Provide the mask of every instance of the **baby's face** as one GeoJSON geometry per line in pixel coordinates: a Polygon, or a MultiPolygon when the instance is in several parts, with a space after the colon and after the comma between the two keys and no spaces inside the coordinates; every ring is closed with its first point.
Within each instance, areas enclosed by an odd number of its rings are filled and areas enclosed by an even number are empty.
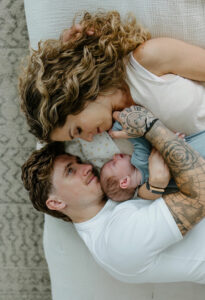
{"type": "Polygon", "coordinates": [[[134,172],[135,168],[131,163],[131,156],[126,154],[115,154],[111,160],[104,165],[102,170],[101,173],[101,177],[107,178],[106,177],[116,176],[120,179],[127,176],[127,175],[132,176],[132,175],[134,172]]]}

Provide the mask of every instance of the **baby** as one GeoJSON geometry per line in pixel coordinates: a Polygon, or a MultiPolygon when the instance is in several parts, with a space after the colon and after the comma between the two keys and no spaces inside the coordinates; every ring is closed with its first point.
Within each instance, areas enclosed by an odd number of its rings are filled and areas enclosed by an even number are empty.
{"type": "MultiPolygon", "coordinates": [[[[115,154],[112,160],[106,163],[102,168],[100,174],[100,179],[102,187],[107,196],[113,200],[118,201],[122,201],[135,198],[137,196],[138,188],[142,186],[145,182],[147,193],[143,195],[145,189],[141,189],[140,197],[153,200],[165,193],[177,192],[177,187],[173,179],[171,179],[167,187],[163,189],[157,187],[153,187],[149,185],[149,168],[148,161],[151,151],[151,145],[145,138],[141,137],[137,138],[128,139],[133,143],[134,149],[132,156],[124,154],[115,154]],[[151,195],[155,194],[154,197],[151,195]]],[[[185,141],[189,144],[205,158],[205,131],[189,136],[185,137],[185,141]]],[[[113,130],[121,130],[121,125],[117,121],[114,125],[113,130]]]]}
{"type": "Polygon", "coordinates": [[[108,197],[116,201],[122,201],[130,199],[133,197],[138,186],[142,185],[142,175],[138,168],[135,168],[131,163],[131,156],[126,154],[114,154],[113,159],[106,163],[104,165],[101,170],[100,175],[100,179],[102,188],[108,197]]]}

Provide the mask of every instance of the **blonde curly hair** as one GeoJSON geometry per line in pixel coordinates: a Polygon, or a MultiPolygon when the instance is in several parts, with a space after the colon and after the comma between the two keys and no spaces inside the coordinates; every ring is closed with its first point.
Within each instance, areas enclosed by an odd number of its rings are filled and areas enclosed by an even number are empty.
{"type": "Polygon", "coordinates": [[[122,84],[125,78],[125,65],[124,58],[130,52],[145,41],[150,38],[150,34],[138,24],[133,16],[129,16],[122,22],[119,12],[113,11],[108,12],[99,12],[92,14],[88,12],[84,13],[83,17],[80,23],[83,29],[77,38],[73,37],[67,43],[63,42],[61,38],[58,40],[48,40],[44,42],[39,42],[37,50],[32,50],[30,55],[27,59],[27,64],[23,69],[19,79],[19,87],[21,102],[21,107],[26,116],[31,131],[39,140],[50,141],[50,135],[53,130],[58,127],[62,127],[65,123],[67,115],[79,113],[84,109],[86,102],[95,100],[98,95],[102,95],[111,90],[122,88],[122,84]],[[90,28],[94,28],[94,34],[90,37],[86,33],[90,28]]]}

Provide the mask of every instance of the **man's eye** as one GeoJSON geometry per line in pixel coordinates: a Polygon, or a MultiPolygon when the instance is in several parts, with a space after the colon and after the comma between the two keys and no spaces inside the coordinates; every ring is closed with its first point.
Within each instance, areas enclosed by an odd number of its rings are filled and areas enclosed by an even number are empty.
{"type": "Polygon", "coordinates": [[[82,164],[82,162],[80,158],[81,157],[76,157],[76,161],[78,164],[82,164]]]}
{"type": "Polygon", "coordinates": [[[72,174],[73,172],[73,168],[68,168],[68,172],[67,170],[68,174],[72,174]]]}

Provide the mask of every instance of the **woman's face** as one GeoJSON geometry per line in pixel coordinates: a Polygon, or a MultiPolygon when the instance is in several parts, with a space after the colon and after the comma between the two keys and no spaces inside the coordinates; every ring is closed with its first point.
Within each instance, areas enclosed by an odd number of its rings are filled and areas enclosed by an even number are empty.
{"type": "Polygon", "coordinates": [[[104,97],[106,98],[110,96],[100,96],[94,101],[89,103],[83,111],[76,115],[68,115],[65,123],[63,127],[55,128],[51,134],[51,140],[56,141],[69,141],[75,138],[81,138],[88,141],[92,141],[94,135],[110,129],[112,125],[112,107],[109,101],[102,101],[104,97]]]}

